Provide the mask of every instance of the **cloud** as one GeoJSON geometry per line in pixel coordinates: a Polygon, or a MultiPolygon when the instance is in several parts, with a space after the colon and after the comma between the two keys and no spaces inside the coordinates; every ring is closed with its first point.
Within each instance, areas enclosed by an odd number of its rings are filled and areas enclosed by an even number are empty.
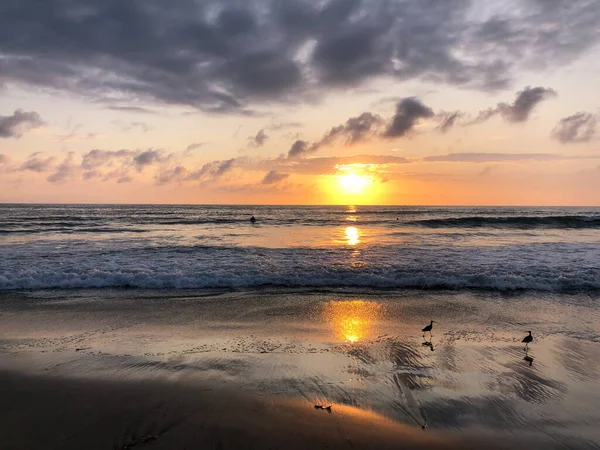
{"type": "Polygon", "coordinates": [[[205,180],[211,178],[217,178],[221,176],[230,171],[233,167],[236,160],[233,158],[228,160],[222,161],[212,161],[203,165],[201,168],[190,173],[186,178],[188,180],[205,180]]]}
{"type": "MultiPolygon", "coordinates": [[[[0,116],[0,138],[20,138],[24,132],[43,126],[45,124],[37,112],[32,111],[28,112],[19,109],[9,116],[0,116]]],[[[2,67],[0,63],[0,72],[2,67]]]]}
{"type": "Polygon", "coordinates": [[[376,125],[382,123],[382,119],[380,117],[369,112],[363,112],[360,116],[348,119],[345,124],[333,127],[318,143],[314,144],[317,148],[330,143],[338,138],[344,139],[347,145],[352,145],[366,138],[374,129],[376,125]]]}
{"type": "Polygon", "coordinates": [[[135,153],[134,151],[124,149],[116,151],[93,149],[83,155],[81,165],[84,170],[93,170],[102,166],[111,166],[116,161],[120,161],[121,163],[125,160],[129,160],[134,157],[135,153]]]}
{"type": "Polygon", "coordinates": [[[427,162],[447,162],[470,163],[508,162],[535,161],[544,162],[567,159],[573,159],[571,158],[555,154],[535,153],[462,153],[452,153],[452,154],[433,156],[428,156],[422,159],[427,162]]]}
{"type": "Polygon", "coordinates": [[[138,171],[142,171],[146,167],[152,165],[156,163],[168,161],[169,157],[168,156],[164,156],[164,152],[160,150],[148,150],[138,154],[134,156],[133,161],[138,171]]]}
{"type": "Polygon", "coordinates": [[[265,133],[264,129],[261,129],[255,136],[248,138],[251,142],[250,141],[250,146],[257,148],[262,147],[266,141],[269,137],[265,133]]]}
{"type": "Polygon", "coordinates": [[[142,133],[146,133],[154,128],[153,127],[143,122],[136,121],[132,122],[123,122],[120,120],[114,120],[112,123],[120,127],[124,131],[130,131],[135,129],[139,129],[142,133]]]}
{"type": "Polygon", "coordinates": [[[217,168],[214,175],[216,177],[222,176],[224,174],[230,171],[233,167],[236,158],[232,158],[232,159],[222,162],[217,168]]]}
{"type": "Polygon", "coordinates": [[[390,138],[403,136],[410,132],[417,123],[419,119],[432,117],[434,114],[432,109],[422,104],[418,99],[410,97],[411,98],[406,98],[397,103],[396,112],[390,124],[384,134],[384,136],[390,138]]]}
{"type": "Polygon", "coordinates": [[[490,108],[479,112],[478,116],[466,125],[470,125],[482,123],[499,114],[504,119],[509,122],[516,123],[527,121],[535,106],[544,100],[556,95],[556,93],[553,89],[541,87],[535,87],[533,88],[528,86],[523,90],[517,93],[517,96],[513,104],[500,103],[494,108],[490,108]]]}
{"type": "Polygon", "coordinates": [[[316,150],[316,148],[310,145],[307,141],[301,140],[296,140],[292,145],[287,154],[289,158],[297,158],[302,156],[312,151],[316,150]]]}
{"type": "Polygon", "coordinates": [[[9,163],[10,162],[10,158],[8,156],[4,154],[0,154],[0,164],[2,164],[4,165],[9,163]]]}
{"type": "Polygon", "coordinates": [[[161,185],[176,182],[184,181],[189,175],[189,171],[184,167],[178,165],[178,166],[165,170],[160,171],[155,178],[156,184],[161,185]]]}
{"type": "Polygon", "coordinates": [[[289,158],[297,158],[316,151],[323,146],[332,144],[338,139],[342,139],[345,145],[352,145],[357,143],[374,133],[377,126],[384,121],[378,116],[367,111],[356,117],[348,119],[345,124],[339,125],[332,128],[318,141],[311,144],[303,140],[296,140],[292,145],[287,154],[289,158]]]}
{"type": "Polygon", "coordinates": [[[270,170],[265,176],[261,182],[261,184],[265,184],[265,185],[278,183],[289,177],[289,174],[283,173],[279,173],[274,170],[270,170]]]}
{"type": "Polygon", "coordinates": [[[102,181],[105,182],[112,180],[116,180],[118,184],[127,183],[133,181],[133,178],[128,170],[124,168],[119,168],[121,169],[116,169],[111,171],[107,173],[102,176],[102,181]]]}
{"type": "Polygon", "coordinates": [[[582,143],[591,141],[595,135],[597,120],[597,116],[586,112],[579,112],[579,113],[569,116],[560,120],[556,126],[552,131],[552,137],[560,142],[564,144],[569,143],[582,143]]]}
{"type": "Polygon", "coordinates": [[[74,161],[74,152],[69,152],[68,156],[64,160],[47,179],[50,183],[58,183],[66,181],[70,177],[74,175],[78,171],[78,167],[74,161]]]}
{"type": "Polygon", "coordinates": [[[459,111],[452,112],[445,112],[438,114],[441,120],[441,121],[437,128],[440,132],[444,133],[448,131],[453,128],[460,117],[463,116],[463,113],[459,111]]]}
{"type": "MultiPolygon", "coordinates": [[[[600,4],[594,0],[562,0],[522,2],[507,0],[500,9],[465,0],[429,1],[326,0],[314,3],[304,0],[227,2],[212,0],[178,2],[176,10],[160,0],[125,2],[119,0],[66,0],[59,2],[2,2],[0,15],[0,83],[67,92],[95,100],[117,111],[146,112],[144,107],[115,105],[115,100],[182,105],[217,113],[253,113],[252,105],[273,100],[300,103],[319,94],[381,77],[399,81],[422,80],[481,90],[505,89],[522,70],[542,71],[549,67],[563,67],[599,43],[600,4]]],[[[519,121],[518,111],[512,117],[519,121]]]]}
{"type": "Polygon", "coordinates": [[[114,106],[108,106],[109,111],[110,110],[119,111],[131,113],[148,114],[157,114],[157,112],[150,109],[141,107],[133,106],[116,106],[112,105],[114,106]]]}
{"type": "Polygon", "coordinates": [[[193,151],[198,149],[204,146],[206,144],[202,142],[197,142],[195,143],[189,144],[186,148],[184,152],[184,155],[188,155],[192,153],[193,151]]]}
{"type": "Polygon", "coordinates": [[[356,155],[340,157],[329,157],[307,158],[296,160],[282,160],[276,159],[263,162],[263,166],[276,170],[280,170],[297,174],[312,175],[329,174],[336,173],[336,166],[341,166],[355,164],[374,166],[387,166],[412,163],[408,158],[385,155],[366,155],[356,155]]]}
{"type": "Polygon", "coordinates": [[[280,123],[274,123],[268,126],[267,129],[275,131],[284,130],[282,129],[297,128],[302,127],[302,124],[299,122],[282,122],[280,123]]]}
{"type": "Polygon", "coordinates": [[[542,87],[526,87],[524,90],[519,92],[515,101],[513,104],[507,105],[503,104],[499,105],[500,113],[507,121],[514,122],[524,122],[529,118],[530,114],[535,106],[542,101],[552,96],[557,95],[555,91],[551,89],[542,87]]]}
{"type": "Polygon", "coordinates": [[[17,169],[20,171],[30,171],[40,173],[46,172],[52,169],[56,161],[56,157],[40,158],[38,153],[34,153],[17,169]]]}

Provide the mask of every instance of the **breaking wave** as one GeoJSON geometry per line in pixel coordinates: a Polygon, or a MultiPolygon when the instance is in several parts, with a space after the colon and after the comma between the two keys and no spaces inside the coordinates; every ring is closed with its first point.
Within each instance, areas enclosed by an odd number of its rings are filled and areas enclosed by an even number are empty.
{"type": "Polygon", "coordinates": [[[578,229],[587,228],[600,228],[600,216],[544,216],[534,217],[522,216],[494,217],[472,216],[470,217],[440,218],[410,221],[409,224],[433,228],[455,227],[458,228],[477,228],[481,227],[529,229],[538,228],[578,229]]]}

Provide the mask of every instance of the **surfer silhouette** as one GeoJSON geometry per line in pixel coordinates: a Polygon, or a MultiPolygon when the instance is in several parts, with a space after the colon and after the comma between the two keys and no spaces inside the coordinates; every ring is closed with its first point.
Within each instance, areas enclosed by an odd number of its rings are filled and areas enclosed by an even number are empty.
{"type": "Polygon", "coordinates": [[[251,224],[252,223],[255,223],[256,221],[255,217],[253,215],[250,219],[251,224]]]}

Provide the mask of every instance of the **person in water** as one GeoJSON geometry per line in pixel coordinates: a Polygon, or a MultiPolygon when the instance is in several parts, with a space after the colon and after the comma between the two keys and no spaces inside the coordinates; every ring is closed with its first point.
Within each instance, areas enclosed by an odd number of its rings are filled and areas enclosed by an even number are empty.
{"type": "Polygon", "coordinates": [[[253,223],[257,222],[256,221],[255,217],[253,216],[251,216],[250,221],[253,223]]]}

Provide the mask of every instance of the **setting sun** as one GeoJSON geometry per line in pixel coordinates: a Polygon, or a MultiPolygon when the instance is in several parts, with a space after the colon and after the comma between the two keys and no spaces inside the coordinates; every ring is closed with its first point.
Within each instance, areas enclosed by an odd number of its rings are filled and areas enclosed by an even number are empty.
{"type": "Polygon", "coordinates": [[[326,189],[330,197],[330,202],[340,204],[375,204],[381,202],[382,190],[382,183],[378,181],[378,173],[379,167],[371,164],[353,163],[354,164],[335,165],[337,173],[326,178],[326,189]]]}
{"type": "Polygon", "coordinates": [[[339,184],[346,193],[354,193],[356,194],[364,192],[367,187],[372,181],[369,176],[362,175],[355,173],[347,173],[349,174],[338,175],[339,184]]]}

